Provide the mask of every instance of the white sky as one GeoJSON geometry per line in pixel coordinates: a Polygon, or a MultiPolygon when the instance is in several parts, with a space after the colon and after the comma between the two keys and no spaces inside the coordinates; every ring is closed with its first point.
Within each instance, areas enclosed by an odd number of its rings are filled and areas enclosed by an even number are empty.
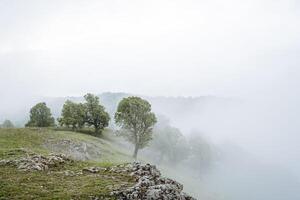
{"type": "Polygon", "coordinates": [[[87,92],[119,91],[150,95],[195,96],[203,95],[234,96],[257,95],[272,91],[273,86],[285,91],[288,86],[297,88],[300,59],[299,55],[300,45],[300,13],[298,0],[201,0],[168,1],[162,0],[153,0],[149,1],[139,0],[119,1],[115,0],[85,1],[45,1],[0,0],[0,88],[3,96],[36,95],[53,96],[81,95],[87,92]]]}

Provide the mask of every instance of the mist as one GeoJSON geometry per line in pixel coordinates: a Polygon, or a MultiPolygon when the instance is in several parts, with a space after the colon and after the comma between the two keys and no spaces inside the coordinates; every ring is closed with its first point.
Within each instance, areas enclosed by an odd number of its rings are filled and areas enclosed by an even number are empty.
{"type": "MultiPolygon", "coordinates": [[[[188,191],[200,199],[291,199],[299,199],[298,189],[300,185],[299,156],[299,136],[297,133],[299,126],[295,117],[299,111],[286,99],[279,102],[275,102],[275,97],[270,99],[266,97],[264,100],[260,99],[253,99],[245,101],[239,101],[229,105],[217,106],[213,103],[205,106],[199,114],[191,113],[191,119],[184,118],[184,124],[179,123],[174,125],[180,126],[184,133],[188,133],[193,132],[192,129],[197,129],[199,135],[205,136],[215,150],[215,162],[197,178],[196,173],[188,167],[179,170],[183,172],[179,176],[187,186],[190,182],[193,189],[188,191]],[[190,174],[182,177],[184,173],[190,174]],[[190,179],[185,180],[188,176],[190,179]]],[[[180,121],[180,117],[175,120],[180,121]]],[[[204,171],[200,167],[199,171],[204,171]]]]}
{"type": "MultiPolygon", "coordinates": [[[[10,119],[18,126],[22,127],[28,118],[29,109],[37,102],[44,101],[50,105],[55,117],[59,116],[63,100],[70,98],[77,99],[88,92],[99,94],[109,91],[141,96],[149,100],[155,113],[163,116],[169,120],[168,125],[178,129],[187,140],[196,135],[202,138],[213,150],[213,162],[209,167],[196,169],[184,163],[171,170],[168,164],[161,164],[166,174],[178,178],[185,186],[186,190],[200,199],[216,200],[259,199],[289,200],[300,199],[298,188],[300,188],[300,125],[299,121],[300,83],[300,3],[295,0],[264,0],[242,1],[232,0],[196,1],[192,0],[182,1],[85,1],[12,1],[0,0],[0,95],[0,123],[6,119],[10,119]]],[[[113,112],[117,102],[104,102],[113,112]]],[[[150,150],[142,153],[147,156],[155,155],[150,150]]]]}

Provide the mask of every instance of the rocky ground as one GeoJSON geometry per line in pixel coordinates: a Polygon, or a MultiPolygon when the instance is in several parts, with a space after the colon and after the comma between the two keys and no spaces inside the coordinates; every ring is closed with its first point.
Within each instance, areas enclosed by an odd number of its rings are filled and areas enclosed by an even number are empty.
{"type": "Polygon", "coordinates": [[[99,147],[92,143],[83,142],[81,141],[79,142],[73,141],[69,139],[54,140],[48,139],[44,144],[44,146],[52,152],[63,152],[70,156],[74,159],[79,160],[90,160],[101,157],[102,156],[99,150],[99,147]]]}
{"type": "Polygon", "coordinates": [[[153,165],[147,164],[143,164],[136,162],[129,164],[119,165],[110,169],[112,171],[119,173],[128,173],[136,179],[136,184],[132,187],[122,190],[112,192],[112,194],[117,196],[121,200],[157,200],[155,199],[162,200],[196,200],[192,197],[183,192],[183,185],[171,179],[162,177],[160,171],[153,165]]]}
{"type": "MultiPolygon", "coordinates": [[[[153,200],[157,199],[166,200],[194,200],[194,198],[183,192],[183,186],[174,180],[162,177],[160,171],[153,165],[134,162],[135,163],[125,164],[109,167],[87,167],[83,168],[79,171],[65,170],[60,172],[65,176],[79,176],[83,174],[98,174],[102,173],[119,174],[125,174],[131,176],[135,180],[135,184],[131,188],[126,185],[116,188],[112,188],[111,197],[121,200],[153,200]]],[[[74,162],[69,158],[62,154],[49,154],[48,156],[36,155],[30,155],[26,157],[15,159],[6,159],[0,160],[0,166],[14,166],[20,171],[32,172],[33,171],[46,171],[50,173],[52,168],[56,168],[65,164],[65,163],[74,162]]],[[[103,198],[95,196],[91,199],[103,199],[103,198]]]]}
{"type": "Polygon", "coordinates": [[[39,199],[49,200],[56,199],[95,199],[118,200],[157,199],[194,199],[183,193],[183,186],[175,181],[167,178],[163,178],[155,166],[148,164],[134,163],[118,165],[116,163],[132,162],[131,157],[121,148],[110,140],[70,131],[56,131],[49,129],[0,129],[0,200],[39,199]]]}
{"type": "Polygon", "coordinates": [[[17,167],[17,169],[24,171],[43,171],[47,170],[52,167],[57,167],[58,165],[62,165],[66,162],[71,161],[70,159],[63,154],[50,154],[49,156],[35,155],[23,158],[15,159],[0,160],[0,166],[7,165],[11,165],[17,167]]]}

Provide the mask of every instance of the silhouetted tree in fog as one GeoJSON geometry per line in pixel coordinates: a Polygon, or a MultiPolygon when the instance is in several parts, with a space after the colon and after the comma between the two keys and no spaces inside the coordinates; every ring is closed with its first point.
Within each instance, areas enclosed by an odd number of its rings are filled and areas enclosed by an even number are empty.
{"type": "Polygon", "coordinates": [[[155,126],[153,135],[154,137],[152,142],[151,143],[151,150],[157,153],[158,153],[158,160],[156,160],[160,163],[164,162],[170,164],[175,165],[180,162],[181,162],[187,158],[189,154],[189,147],[186,139],[182,134],[179,129],[175,128],[170,125],[168,120],[161,116],[160,117],[157,126],[155,126]]]}
{"type": "Polygon", "coordinates": [[[5,120],[1,126],[0,124],[0,127],[5,128],[14,128],[14,127],[13,123],[9,120],[5,120]]]}

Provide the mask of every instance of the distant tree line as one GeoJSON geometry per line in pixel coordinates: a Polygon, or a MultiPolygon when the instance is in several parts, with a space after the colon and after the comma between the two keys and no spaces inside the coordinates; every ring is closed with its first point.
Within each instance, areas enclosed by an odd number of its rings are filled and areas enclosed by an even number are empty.
{"type": "Polygon", "coordinates": [[[70,127],[74,130],[78,130],[83,128],[84,127],[89,127],[93,126],[95,130],[95,133],[100,133],[104,128],[108,126],[110,118],[109,114],[106,112],[104,106],[101,105],[99,101],[99,97],[96,96],[92,94],[87,94],[84,96],[85,102],[83,103],[76,103],[69,100],[67,100],[63,106],[61,117],[58,120],[60,126],[65,126],[69,128],[70,127]]]}
{"type": "Polygon", "coordinates": [[[204,138],[201,133],[197,131],[193,131],[189,136],[184,136],[180,130],[170,125],[170,123],[164,116],[160,116],[158,122],[153,131],[153,140],[151,141],[147,156],[152,160],[158,164],[168,165],[175,167],[182,164],[198,171],[203,171],[211,166],[214,162],[217,157],[217,153],[215,147],[204,138]]]}
{"type": "MultiPolygon", "coordinates": [[[[116,123],[121,129],[128,141],[134,144],[134,148],[133,157],[136,159],[139,150],[147,146],[152,138],[153,127],[157,121],[155,114],[151,110],[151,106],[149,102],[139,97],[129,97],[121,99],[114,117],[116,123]]],[[[108,113],[105,110],[104,106],[101,105],[98,96],[89,93],[84,96],[85,103],[76,103],[68,100],[64,103],[61,114],[61,117],[57,119],[59,126],[69,128],[73,130],[80,130],[86,127],[93,127],[96,134],[101,133],[103,129],[109,125],[110,117],[108,113]]],[[[44,102],[41,102],[32,107],[30,111],[30,118],[25,127],[48,127],[55,126],[55,119],[53,118],[50,110],[44,102]]]]}
{"type": "Polygon", "coordinates": [[[3,120],[5,121],[1,124],[0,123],[0,128],[14,128],[14,124],[9,120],[5,119],[7,120],[3,120]]]}

